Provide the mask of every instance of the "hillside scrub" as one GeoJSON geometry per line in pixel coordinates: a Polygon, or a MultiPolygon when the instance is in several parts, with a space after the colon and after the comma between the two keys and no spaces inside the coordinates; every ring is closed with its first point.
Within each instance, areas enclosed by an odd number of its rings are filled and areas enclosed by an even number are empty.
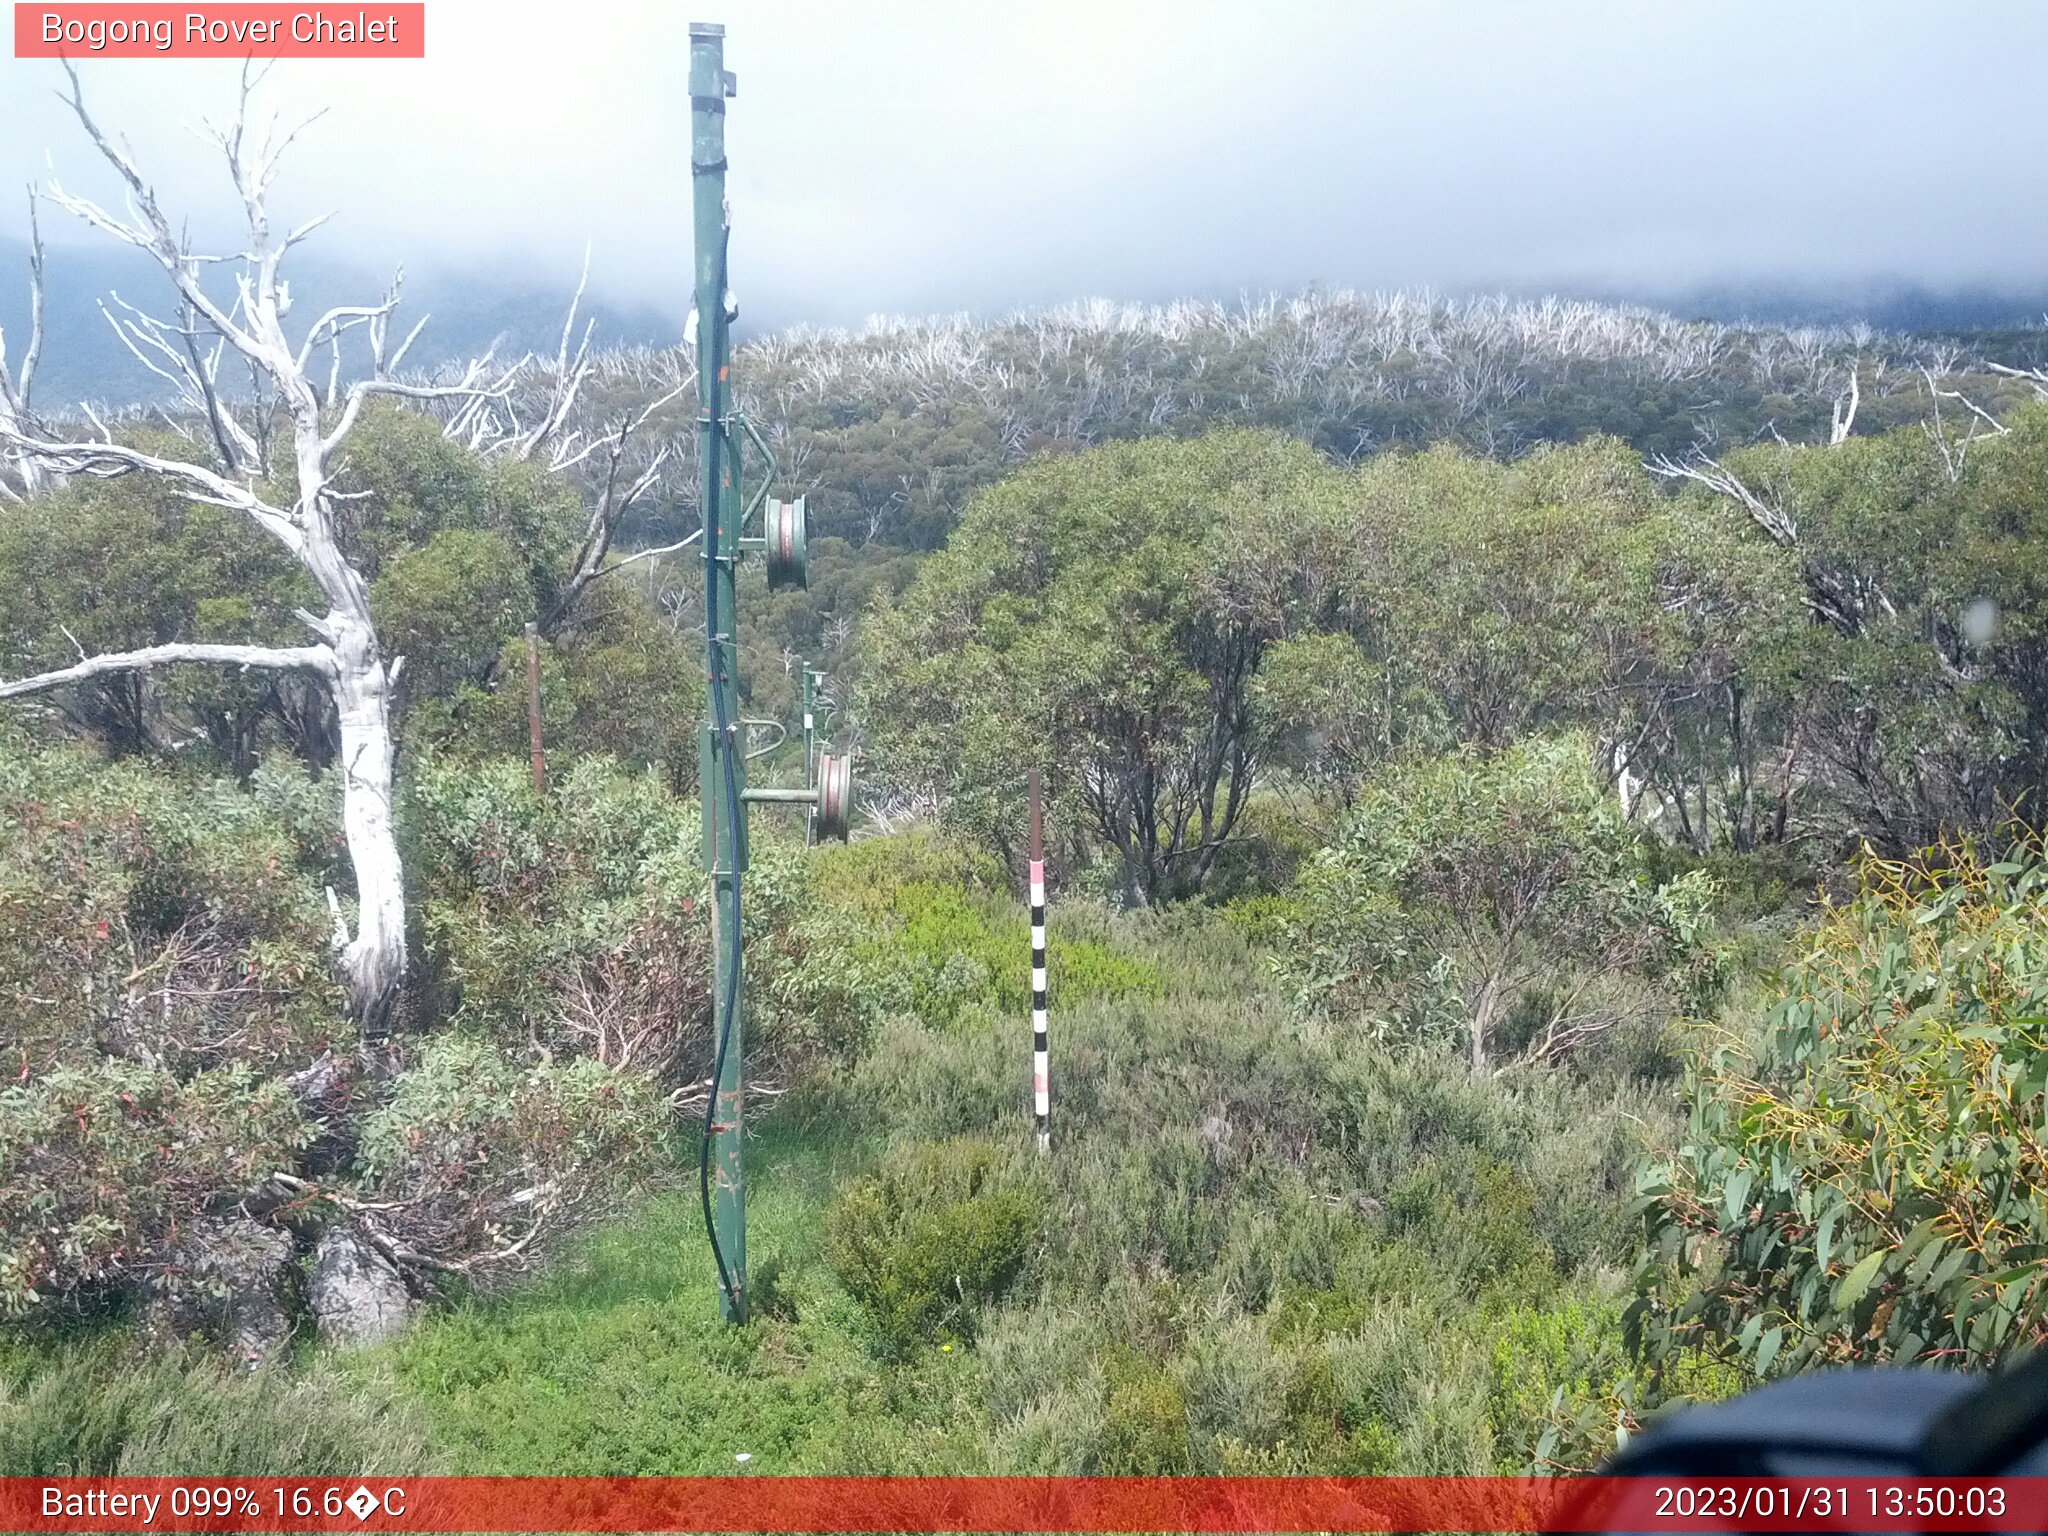
{"type": "Polygon", "coordinates": [[[1241,432],[1180,444],[1158,439],[1037,463],[975,501],[957,540],[925,564],[904,600],[870,615],[864,711],[878,726],[875,753],[885,779],[942,797],[950,822],[984,845],[1010,851],[1025,765],[1047,764],[1055,841],[1082,839],[1115,860],[1125,901],[1136,905],[1202,889],[1252,790],[1262,745],[1248,690],[1282,614],[1236,550],[1235,521],[1277,500],[1311,494],[1326,469],[1300,444],[1241,432]]]}
{"type": "MultiPolygon", "coordinates": [[[[454,447],[430,418],[366,413],[344,534],[410,664],[396,817],[410,883],[411,976],[381,1039],[351,1025],[328,960],[332,891],[347,899],[327,720],[291,687],[176,675],[66,690],[0,726],[0,1178],[17,1198],[0,1209],[0,1452],[21,1468],[106,1467],[431,1465],[476,1472],[763,1472],[1452,1473],[1588,1467],[1654,1405],[1821,1363],[2000,1359],[2042,1335],[2036,1141],[2041,852],[2008,818],[2043,786],[2048,408],[2022,405],[1961,457],[1874,380],[1864,434],[1822,448],[1779,440],[1649,469],[1699,388],[1741,383],[1729,412],[1797,424],[1774,392],[1842,367],[1846,339],[1684,327],[1629,315],[1320,301],[1242,316],[1208,310],[765,342],[755,356],[822,482],[818,600],[747,584],[749,710],[787,706],[806,658],[859,671],[833,729],[860,748],[883,834],[813,850],[760,819],[746,898],[750,1076],[761,1095],[754,1320],[723,1329],[688,1179],[708,1060],[710,939],[693,778],[698,676],[687,568],[651,560],[588,590],[540,648],[547,789],[523,762],[522,624],[558,614],[582,509],[541,474],[454,447]],[[359,1238],[423,1308],[404,1338],[295,1361],[310,1255],[335,1233],[359,1238]],[[1021,781],[1048,770],[1054,1068],[1053,1155],[1032,1151],[1021,781]],[[176,1403],[215,1389],[222,1367],[163,1333],[190,1331],[269,1362],[177,1439],[123,1374],[176,1403]],[[272,1329],[218,1260],[268,1254],[272,1329]],[[819,392],[911,382],[891,416],[819,392]],[[1856,894],[1808,911],[1860,843],[1856,894]],[[1165,391],[1141,401],[1110,361],[1165,391]]],[[[62,658],[73,619],[100,645],[289,630],[298,588],[231,527],[128,483],[77,483],[0,519],[0,674],[62,658]],[[110,603],[36,562],[40,539],[175,548],[175,581],[117,559],[110,603]]],[[[594,396],[630,397],[646,359],[613,359],[594,396]]]]}
{"type": "Polygon", "coordinates": [[[1262,790],[1297,793],[1318,832],[1407,759],[1510,752],[1523,737],[1577,732],[1626,823],[1699,854],[1809,845],[1822,863],[1866,841],[1897,856],[1950,832],[1989,832],[2042,789],[2048,583],[2037,488],[2048,469],[2048,405],[2033,404],[1959,460],[1917,429],[1817,446],[1755,445],[1699,470],[1716,488],[1666,466],[1675,494],[1613,438],[1539,447],[1508,464],[1445,447],[1381,455],[1348,472],[1275,435],[1235,431],[1107,446],[1035,462],[970,502],[955,540],[870,614],[857,705],[883,792],[936,807],[942,822],[978,844],[1014,857],[1014,807],[1029,763],[1046,767],[1060,873],[1135,906],[1199,896],[1252,830],[1243,818],[1262,790]]]}
{"type": "MultiPolygon", "coordinates": [[[[322,886],[332,878],[337,840],[330,786],[289,767],[260,766],[247,789],[132,762],[110,765],[77,747],[37,748],[9,730],[0,754],[0,1008],[20,1071],[0,1094],[0,1168],[15,1196],[0,1214],[0,1303],[11,1316],[75,1320],[246,1283],[194,1259],[179,1235],[273,1230],[303,1251],[327,1228],[356,1232],[419,1293],[517,1276],[564,1238],[673,1174],[673,1148],[708,1046],[700,1010],[709,947],[701,877],[691,856],[695,811],[647,778],[586,758],[539,797],[521,766],[415,765],[400,819],[419,868],[424,961],[401,1011],[404,1027],[374,1052],[362,1050],[323,958],[322,886]]],[[[802,862],[762,838],[750,918],[762,938],[761,1068],[774,1072],[858,1042],[868,1006],[850,934],[809,911],[802,862]]]]}
{"type": "Polygon", "coordinates": [[[1438,1044],[1459,1034],[1474,1069],[1483,1070],[1507,1049],[1521,1062],[1554,1061],[1627,1024],[1666,1018],[1712,977],[1713,957],[1702,941],[1715,891],[1702,869],[1654,882],[1648,849],[1593,771],[1590,740],[1528,737],[1496,755],[1419,759],[1372,780],[1330,847],[1316,856],[1293,888],[1277,936],[1275,963],[1299,1007],[1360,1018],[1385,1037],[1438,1044]]]}
{"type": "Polygon", "coordinates": [[[2023,838],[2002,855],[1978,845],[1948,845],[1900,862],[1865,856],[1858,890],[1805,933],[1758,1031],[1705,1039],[1687,1065],[1690,1134],[1644,1166],[1640,1181],[1648,1243],[1632,1325],[1658,1366],[1694,1347],[1710,1349],[1758,1378],[1831,1364],[1931,1361],[1986,1367],[2042,1341],[2047,1246],[2039,1154],[2048,1053],[2048,875],[2038,840],[2023,838]]]}
{"type": "MultiPolygon", "coordinates": [[[[1125,961],[1158,971],[1158,996],[1082,999],[1056,1013],[1055,1152],[1039,1160],[1024,1103],[1029,1039],[1014,1011],[980,1002],[938,1023],[904,1011],[885,1020],[857,1061],[804,1076],[764,1119],[753,1164],[757,1315],[740,1330],[717,1325],[714,1281],[693,1203],[657,1202],[573,1252],[533,1289],[431,1317],[383,1355],[463,1472],[728,1473],[741,1450],[765,1473],[1048,1474],[1486,1472],[1590,1463],[1632,1417],[1633,1376],[1619,1333],[1631,1239],[1625,1200],[1644,1096],[1547,1074],[1516,1083],[1474,1077],[1463,1064],[1295,1026],[1252,952],[1217,918],[1076,915],[1125,961]]],[[[950,856],[916,836],[846,851],[929,874],[950,856]]]]}

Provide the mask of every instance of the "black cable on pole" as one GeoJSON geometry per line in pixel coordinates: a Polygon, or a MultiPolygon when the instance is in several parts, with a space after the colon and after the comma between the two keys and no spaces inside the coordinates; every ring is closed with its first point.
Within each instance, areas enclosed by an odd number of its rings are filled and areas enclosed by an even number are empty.
{"type": "MultiPolygon", "coordinates": [[[[718,639],[717,584],[715,577],[706,583],[707,668],[714,721],[713,756],[728,807],[723,828],[732,894],[730,958],[723,1005],[718,1011],[718,1035],[700,1143],[700,1205],[723,1291],[734,1316],[739,1317],[742,1301],[734,1284],[718,1236],[712,1202],[710,1169],[719,1091],[728,1050],[741,979],[739,793],[723,690],[722,657],[718,639]]],[[[723,497],[710,496],[704,535],[707,560],[718,560],[723,497]]],[[[715,358],[708,363],[703,343],[708,317],[698,313],[698,367],[717,366],[715,358]]],[[[728,249],[721,243],[718,292],[724,293],[728,249]]],[[[717,412],[713,412],[711,441],[724,429],[717,412]]],[[[721,314],[710,322],[721,335],[725,319],[721,314]]],[[[713,871],[714,917],[718,901],[717,872],[713,871]]],[[[700,786],[700,794],[712,792],[709,786],[700,786]]]]}

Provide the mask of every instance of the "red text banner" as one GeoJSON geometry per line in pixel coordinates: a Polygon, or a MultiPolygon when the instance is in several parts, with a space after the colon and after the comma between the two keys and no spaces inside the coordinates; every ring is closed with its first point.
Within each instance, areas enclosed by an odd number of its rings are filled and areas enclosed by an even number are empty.
{"type": "Polygon", "coordinates": [[[425,3],[413,2],[323,6],[261,3],[167,4],[64,3],[14,4],[14,49],[16,58],[200,58],[295,57],[413,58],[425,57],[425,3]]]}
{"type": "Polygon", "coordinates": [[[753,1477],[656,1478],[0,1479],[0,1528],[10,1531],[181,1532],[1130,1532],[2017,1531],[2048,1529],[2048,1479],[1462,1478],[819,1478],[753,1477]]]}

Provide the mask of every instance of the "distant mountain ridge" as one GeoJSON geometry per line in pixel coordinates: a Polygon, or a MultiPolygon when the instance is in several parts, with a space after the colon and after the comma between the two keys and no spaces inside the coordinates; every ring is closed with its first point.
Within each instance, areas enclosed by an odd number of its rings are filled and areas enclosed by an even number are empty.
{"type": "MultiPolygon", "coordinates": [[[[153,314],[169,315],[168,283],[153,263],[139,252],[114,246],[52,245],[47,248],[46,343],[34,393],[39,405],[60,412],[84,402],[121,407],[160,397],[164,385],[127,351],[97,307],[111,292],[153,314]]],[[[555,352],[574,282],[541,281],[519,271],[441,270],[407,274],[401,318],[406,327],[423,315],[432,317],[408,361],[424,366],[476,356],[498,341],[500,353],[555,352]]],[[[307,327],[332,304],[375,302],[391,274],[295,254],[289,267],[294,318],[307,327]]],[[[586,295],[580,314],[596,322],[592,345],[606,348],[671,344],[680,338],[681,323],[646,306],[620,305],[586,295]]],[[[10,359],[18,359],[25,341],[28,315],[28,246],[24,240],[0,237],[0,326],[5,328],[10,359]]]]}
{"type": "MultiPolygon", "coordinates": [[[[1776,328],[1864,325],[1898,335],[1970,337],[1973,345],[2035,366],[2048,359],[2048,290],[1935,289],[1906,282],[1852,282],[1833,287],[1787,281],[1630,292],[1609,284],[1586,284],[1575,295],[1598,304],[1648,308],[1672,317],[1776,328]]],[[[159,398],[163,385],[125,349],[97,308],[111,291],[153,313],[166,314],[167,283],[151,262],[136,251],[106,243],[52,245],[48,252],[47,339],[35,396],[44,408],[63,413],[83,402],[119,408],[159,398]]],[[[503,265],[409,273],[401,318],[407,327],[424,314],[431,319],[409,360],[420,367],[475,357],[496,343],[501,353],[554,353],[574,282],[503,265]]],[[[290,269],[295,320],[306,326],[333,303],[374,301],[391,275],[365,266],[295,254],[290,269]]],[[[646,304],[609,301],[598,286],[586,296],[580,315],[595,322],[592,345],[604,352],[670,346],[682,339],[682,303],[670,315],[646,304]]],[[[13,358],[21,353],[27,317],[28,248],[21,239],[0,237],[0,320],[13,358]]],[[[805,333],[804,317],[771,298],[742,328],[751,337],[805,333]]],[[[1034,310],[974,321],[997,328],[1034,310]]]]}

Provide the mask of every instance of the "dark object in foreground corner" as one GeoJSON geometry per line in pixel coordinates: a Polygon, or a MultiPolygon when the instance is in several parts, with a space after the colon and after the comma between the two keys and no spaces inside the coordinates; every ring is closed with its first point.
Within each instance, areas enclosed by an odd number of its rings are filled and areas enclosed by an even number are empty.
{"type": "Polygon", "coordinates": [[[1989,1378],[1921,1369],[1868,1368],[1825,1372],[1779,1381],[1728,1402],[1686,1410],[1639,1436],[1600,1470],[1606,1475],[1709,1477],[1961,1477],[2048,1474],[2048,1350],[1989,1378]]]}

